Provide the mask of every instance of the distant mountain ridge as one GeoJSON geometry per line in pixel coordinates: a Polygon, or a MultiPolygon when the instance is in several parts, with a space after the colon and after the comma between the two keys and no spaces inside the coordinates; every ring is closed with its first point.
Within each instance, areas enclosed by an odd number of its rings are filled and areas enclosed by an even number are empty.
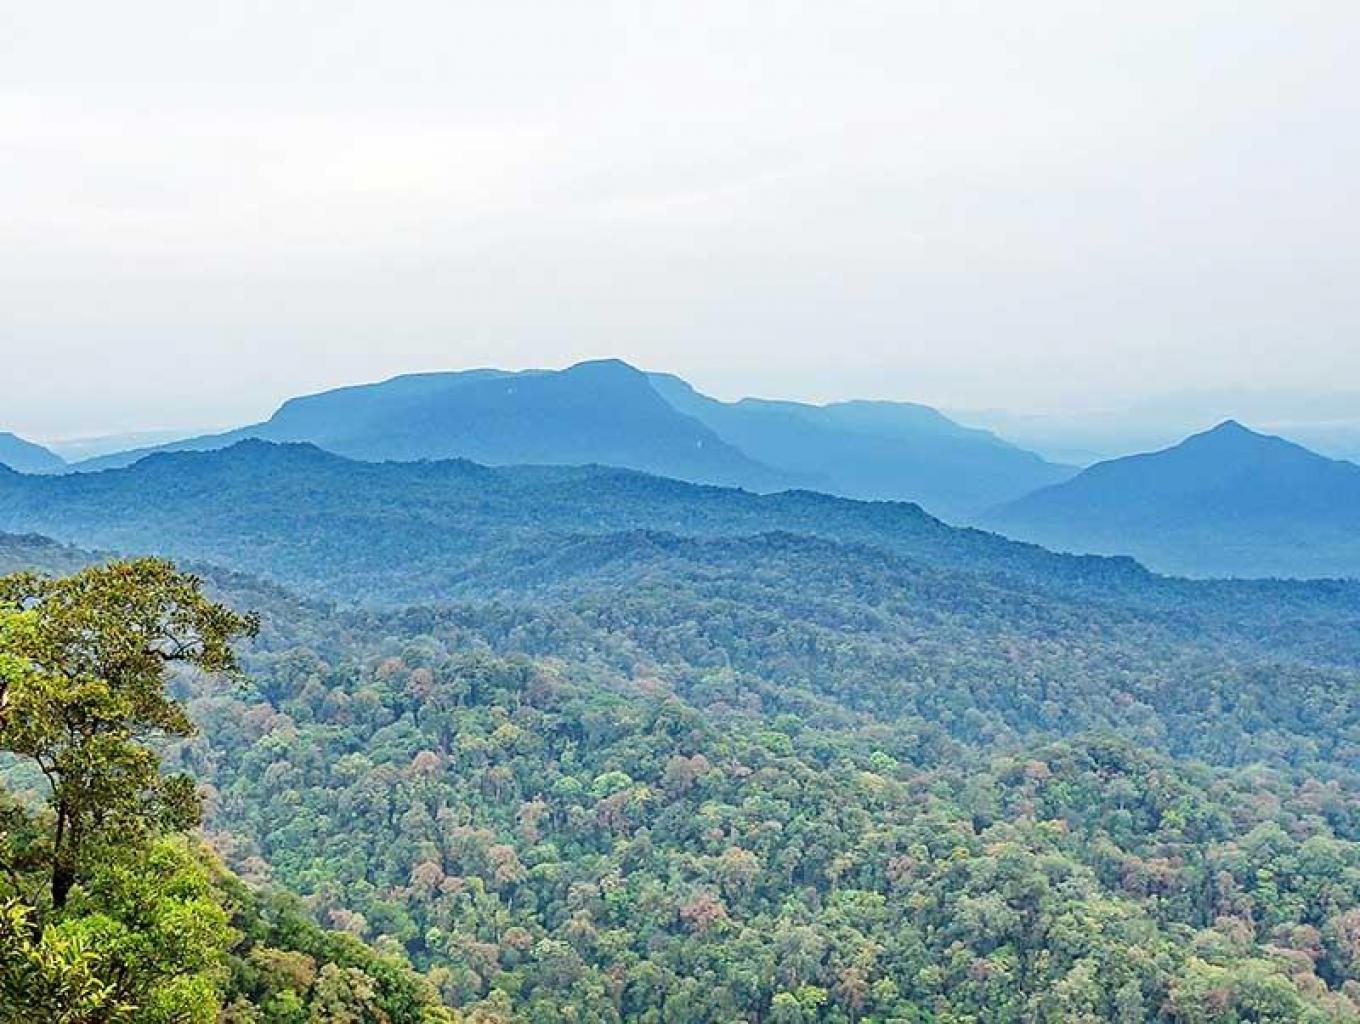
{"type": "Polygon", "coordinates": [[[145,451],[122,453],[78,465],[80,469],[108,468],[126,464],[154,451],[212,449],[251,438],[282,442],[308,442],[345,457],[371,461],[415,461],[423,459],[467,458],[485,464],[616,465],[679,478],[768,490],[786,488],[804,482],[753,461],[698,422],[677,413],[654,392],[643,374],[618,360],[582,363],[560,372],[479,370],[402,376],[379,383],[346,387],[286,401],[268,421],[221,434],[184,440],[145,451]]]}
{"type": "Polygon", "coordinates": [[[371,461],[467,458],[484,464],[611,465],[691,481],[762,491],[809,488],[856,498],[917,501],[936,513],[962,520],[985,508],[1073,473],[1008,444],[988,432],[964,428],[931,408],[907,403],[847,402],[823,406],[752,399],[727,404],[705,396],[676,376],[644,373],[619,360],[598,360],[559,370],[506,371],[490,369],[408,375],[287,400],[268,421],[234,430],[87,460],[74,466],[81,471],[121,467],[157,451],[217,449],[245,439],[310,443],[347,457],[371,461]]]}
{"type": "Polygon", "coordinates": [[[66,462],[55,453],[40,445],[8,432],[0,432],[0,464],[18,472],[27,473],[43,473],[60,472],[67,467],[66,462]]]}
{"type": "Polygon", "coordinates": [[[760,461],[822,479],[830,493],[865,500],[918,500],[934,513],[962,520],[1007,498],[1070,477],[1076,470],[1051,463],[986,431],[962,426],[931,407],[912,403],[873,401],[847,401],[822,405],[748,398],[728,404],[704,395],[676,376],[652,373],[651,382],[666,399],[760,461]]]}
{"type": "Polygon", "coordinates": [[[1038,491],[1002,506],[983,518],[983,524],[1011,536],[1060,550],[1133,556],[1156,570],[1193,575],[1266,576],[1360,576],[1360,465],[1324,457],[1282,438],[1258,433],[1231,419],[1164,450],[1097,463],[1068,481],[1038,491]]]}

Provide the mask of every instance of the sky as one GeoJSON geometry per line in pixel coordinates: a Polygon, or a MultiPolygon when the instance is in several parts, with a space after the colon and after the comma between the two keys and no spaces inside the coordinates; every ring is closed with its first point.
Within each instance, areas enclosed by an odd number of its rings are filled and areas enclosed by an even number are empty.
{"type": "Polygon", "coordinates": [[[302,0],[51,0],[0,3],[0,376],[6,383],[0,428],[47,440],[135,429],[212,427],[260,419],[288,395],[415,370],[562,365],[604,355],[682,374],[718,397],[901,398],[957,408],[1088,409],[1186,389],[1360,390],[1360,61],[1360,4],[1306,0],[827,2],[302,0]]]}

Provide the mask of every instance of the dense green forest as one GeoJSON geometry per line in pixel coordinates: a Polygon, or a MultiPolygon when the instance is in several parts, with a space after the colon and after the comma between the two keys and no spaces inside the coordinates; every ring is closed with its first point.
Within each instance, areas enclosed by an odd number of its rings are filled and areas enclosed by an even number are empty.
{"type": "MultiPolygon", "coordinates": [[[[241,676],[234,644],[254,634],[257,621],[205,598],[199,579],[179,573],[169,562],[146,559],[80,568],[65,578],[25,572],[0,577],[0,1021],[10,1024],[50,1021],[62,1024],[300,1021],[380,1021],[386,1024],[440,1024],[454,1018],[397,952],[379,954],[352,935],[320,929],[293,897],[246,885],[191,831],[201,822],[202,801],[191,776],[163,770],[155,745],[192,736],[196,726],[165,687],[172,672],[189,670],[218,686],[241,676]]],[[[45,561],[70,566],[72,554],[25,538],[18,546],[45,561]]]]}
{"type": "MultiPolygon", "coordinates": [[[[684,537],[642,530],[583,537],[505,575],[492,599],[364,608],[304,596],[248,575],[204,567],[213,597],[259,615],[259,635],[239,646],[241,679],[176,673],[170,691],[199,730],[157,746],[168,770],[198,779],[203,800],[202,848],[165,838],[228,913],[218,994],[228,1021],[397,1020],[390,1008],[346,1019],[318,1006],[339,966],[381,979],[384,970],[471,1020],[688,1022],[1343,1021],[1360,1019],[1360,803],[1357,798],[1355,595],[1345,584],[1180,584],[1116,564],[1114,585],[1022,583],[1019,574],[933,565],[866,545],[795,533],[684,537]]],[[[93,556],[36,537],[0,542],[0,569],[75,570],[93,556]]]]}
{"type": "MultiPolygon", "coordinates": [[[[1211,1022],[1360,1021],[1360,585],[1345,582],[1187,581],[1155,576],[1127,559],[1073,558],[942,524],[910,505],[859,503],[804,493],[761,496],[609,470],[352,463],[308,447],[249,443],[220,453],[165,456],[88,478],[0,478],[0,522],[119,552],[173,555],[205,578],[211,599],[258,618],[258,634],[238,638],[239,675],[174,671],[168,693],[195,729],[169,730],[153,747],[170,776],[197,780],[202,828],[161,829],[136,856],[178,856],[205,905],[221,906],[210,987],[227,1020],[404,1020],[378,981],[351,985],[388,1001],[367,1016],[340,1017],[318,1003],[340,969],[405,980],[419,1011],[490,1021],[789,1022],[1211,1022]]],[[[0,571],[73,572],[105,557],[36,536],[0,536],[0,571]]],[[[18,807],[43,799],[41,779],[10,773],[18,807]]]]}

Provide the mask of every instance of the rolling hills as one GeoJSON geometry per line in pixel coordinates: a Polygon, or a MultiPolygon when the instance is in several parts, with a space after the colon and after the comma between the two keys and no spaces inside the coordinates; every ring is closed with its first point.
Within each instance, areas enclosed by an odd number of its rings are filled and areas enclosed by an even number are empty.
{"type": "MultiPolygon", "coordinates": [[[[188,673],[173,684],[200,731],[163,749],[169,768],[192,773],[204,788],[207,836],[239,875],[296,890],[312,918],[409,960],[463,1021],[737,1021],[1190,1021],[1203,1009],[1281,1024],[1357,1021],[1352,935],[1360,887],[1360,583],[1192,580],[1158,577],[1127,558],[1069,556],[941,522],[913,504],[857,501],[802,490],[764,495],[609,468],[352,461],[312,445],[247,440],[217,451],[156,454],[124,469],[49,477],[0,471],[0,530],[37,530],[91,547],[172,555],[203,574],[215,596],[261,615],[262,632],[242,653],[249,682],[232,686],[188,673]]],[[[307,989],[304,960],[267,953],[243,965],[243,1008],[307,989]]],[[[0,568],[71,569],[94,555],[35,535],[0,535],[0,568]]],[[[285,917],[263,946],[317,950],[299,922],[285,917]]]]}
{"type": "Polygon", "coordinates": [[[556,543],[639,530],[702,537],[746,536],[779,531],[863,544],[937,565],[1009,573],[1039,582],[1079,588],[1085,580],[1148,576],[1130,560],[1065,558],[975,530],[953,528],[910,503],[861,502],[803,490],[762,495],[732,488],[704,486],[611,467],[485,466],[465,460],[418,463],[377,463],[346,459],[311,445],[248,440],[217,451],[160,453],[117,471],[32,477],[0,470],[0,530],[41,532],[59,539],[116,550],[148,550],[240,567],[315,590],[376,604],[428,599],[496,588],[506,569],[518,561],[558,557],[556,543]]]}
{"type": "MultiPolygon", "coordinates": [[[[565,601],[599,593],[625,593],[642,580],[684,572],[732,576],[730,585],[754,595],[770,564],[779,577],[854,595],[846,580],[883,578],[882,593],[910,594],[930,578],[941,609],[981,603],[1003,618],[1040,602],[1055,622],[1071,620],[1074,605],[1145,617],[1162,629],[1205,633],[1226,643],[1351,662],[1360,655],[1354,624],[1360,611],[1360,585],[1337,583],[1194,582],[1155,576],[1127,558],[1065,556],[973,529],[952,528],[911,504],[858,502],[805,491],[760,495],[600,467],[486,467],[470,462],[370,463],[346,459],[307,445],[247,441],[217,452],[160,454],[121,471],[36,477],[0,471],[0,530],[38,532],[85,546],[204,561],[264,576],[314,596],[375,609],[454,600],[565,601]]],[[[1040,615],[1026,629],[1058,634],[1040,615]]]]}

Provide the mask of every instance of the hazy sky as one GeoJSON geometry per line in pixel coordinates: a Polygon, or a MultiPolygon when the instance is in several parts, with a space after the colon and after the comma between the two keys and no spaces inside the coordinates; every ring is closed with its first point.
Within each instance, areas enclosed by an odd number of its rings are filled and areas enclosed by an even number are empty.
{"type": "Polygon", "coordinates": [[[955,406],[1051,407],[1117,400],[1141,392],[1200,387],[1360,387],[1360,5],[1353,0],[866,2],[451,2],[447,0],[122,0],[0,1],[0,428],[47,438],[143,427],[217,425],[259,417],[289,394],[416,369],[552,365],[604,354],[683,373],[716,394],[901,397],[955,406]]]}

